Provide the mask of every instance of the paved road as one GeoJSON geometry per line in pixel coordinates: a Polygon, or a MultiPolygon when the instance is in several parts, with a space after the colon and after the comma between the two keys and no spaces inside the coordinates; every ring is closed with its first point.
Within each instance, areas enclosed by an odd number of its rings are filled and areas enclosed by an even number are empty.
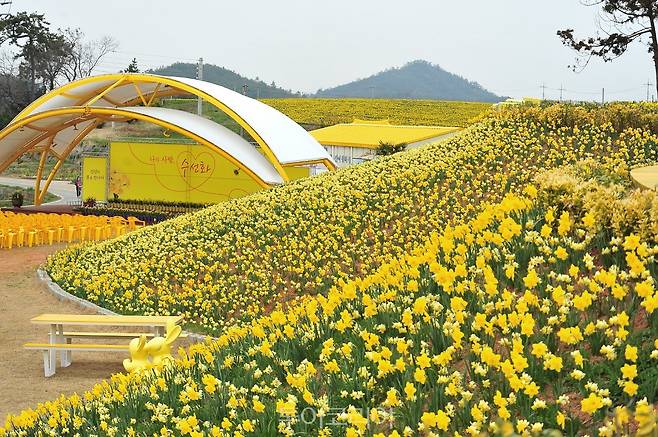
{"type": "MultiPolygon", "coordinates": [[[[53,181],[50,185],[48,191],[53,194],[59,197],[59,200],[47,203],[50,205],[55,205],[68,204],[71,202],[75,202],[79,200],[76,195],[75,187],[70,181],[53,181]]],[[[0,185],[16,186],[25,188],[34,187],[35,183],[35,179],[25,179],[4,177],[0,177],[0,185]]]]}

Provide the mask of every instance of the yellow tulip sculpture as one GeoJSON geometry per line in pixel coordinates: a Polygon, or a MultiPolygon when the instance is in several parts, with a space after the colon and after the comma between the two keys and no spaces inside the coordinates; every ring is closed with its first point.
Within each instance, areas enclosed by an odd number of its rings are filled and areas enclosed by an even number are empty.
{"type": "Polygon", "coordinates": [[[142,370],[145,370],[155,366],[161,366],[174,359],[171,353],[171,346],[181,334],[182,328],[178,325],[171,323],[167,325],[166,337],[155,337],[147,342],[145,334],[132,340],[129,345],[129,350],[131,358],[124,360],[123,364],[126,371],[131,373],[142,370]]]}

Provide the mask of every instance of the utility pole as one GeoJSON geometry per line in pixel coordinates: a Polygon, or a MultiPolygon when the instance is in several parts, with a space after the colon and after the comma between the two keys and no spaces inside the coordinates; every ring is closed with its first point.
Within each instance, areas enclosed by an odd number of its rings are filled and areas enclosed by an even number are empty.
{"type": "Polygon", "coordinates": [[[542,100],[545,100],[545,94],[546,86],[543,82],[541,86],[542,87],[540,87],[542,91],[542,100]]]}
{"type": "MultiPolygon", "coordinates": [[[[200,57],[198,60],[197,69],[197,79],[199,80],[203,80],[203,58],[200,57]]],[[[203,101],[201,97],[197,97],[197,114],[201,116],[203,112],[203,101]]]]}
{"type": "Polygon", "coordinates": [[[563,98],[563,93],[564,89],[562,83],[559,90],[560,91],[560,95],[559,100],[561,103],[563,98]]]}
{"type": "Polygon", "coordinates": [[[647,88],[646,95],[646,101],[649,102],[650,94],[650,87],[654,84],[652,84],[649,79],[646,84],[645,84],[647,88]]]}

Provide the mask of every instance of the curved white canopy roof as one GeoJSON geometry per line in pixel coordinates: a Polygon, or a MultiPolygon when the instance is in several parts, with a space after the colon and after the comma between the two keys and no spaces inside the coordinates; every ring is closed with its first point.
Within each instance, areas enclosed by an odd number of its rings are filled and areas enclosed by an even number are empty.
{"type": "Polygon", "coordinates": [[[193,94],[201,97],[224,111],[247,130],[261,146],[281,174],[280,166],[319,162],[325,163],[329,168],[335,168],[335,164],[325,148],[299,125],[283,114],[266,104],[215,84],[194,79],[143,74],[113,74],[91,77],[70,83],[38,99],[24,110],[15,120],[37,113],[58,108],[73,106],[110,107],[131,106],[141,103],[148,106],[154,96],[193,94]]]}
{"type": "Polygon", "coordinates": [[[189,85],[219,100],[229,107],[248,123],[269,146],[276,157],[281,164],[290,164],[311,161],[317,161],[325,159],[332,160],[325,148],[311,135],[304,129],[285,115],[271,107],[257,100],[250,98],[218,85],[211,83],[187,78],[175,77],[176,80],[189,85]]]}
{"type": "Polygon", "coordinates": [[[226,127],[200,116],[182,111],[158,107],[123,107],[122,110],[145,115],[180,127],[200,137],[234,158],[256,174],[263,181],[270,185],[283,183],[283,180],[274,167],[256,148],[243,138],[226,127]]]}
{"type": "Polygon", "coordinates": [[[241,137],[225,127],[197,115],[172,109],[156,107],[131,107],[113,108],[93,107],[89,108],[75,107],[67,107],[41,111],[34,111],[31,115],[14,122],[0,133],[0,163],[5,161],[18,151],[50,146],[52,151],[59,155],[68,154],[67,150],[77,137],[94,128],[98,122],[106,120],[127,119],[142,119],[179,132],[186,136],[215,149],[260,182],[268,185],[281,184],[283,180],[274,167],[255,147],[241,137]]]}
{"type": "Polygon", "coordinates": [[[193,79],[144,74],[119,73],[85,78],[65,85],[37,99],[20,113],[0,134],[0,173],[23,154],[30,151],[42,151],[35,184],[35,204],[39,202],[63,162],[77,144],[102,121],[124,121],[136,118],[149,121],[175,131],[217,150],[261,185],[265,187],[290,180],[285,167],[319,163],[333,171],[336,165],[326,150],[307,132],[288,117],[263,103],[217,85],[193,79]],[[210,120],[179,110],[151,107],[156,98],[176,95],[195,95],[217,107],[244,128],[259,145],[263,155],[242,138],[210,120]],[[58,160],[46,179],[44,189],[39,193],[40,181],[46,158],[53,154],[58,160]]]}

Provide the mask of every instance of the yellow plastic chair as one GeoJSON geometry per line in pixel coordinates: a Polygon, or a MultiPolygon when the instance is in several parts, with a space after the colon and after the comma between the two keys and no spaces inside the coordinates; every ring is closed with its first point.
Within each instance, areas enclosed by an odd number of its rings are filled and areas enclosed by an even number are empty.
{"type": "Polygon", "coordinates": [[[103,239],[104,233],[104,229],[105,225],[97,222],[97,223],[93,225],[94,233],[94,241],[99,241],[103,239]]]}
{"type": "Polygon", "coordinates": [[[126,233],[127,226],[128,226],[127,222],[124,218],[119,216],[115,216],[110,218],[110,224],[116,238],[126,233]]]}
{"type": "Polygon", "coordinates": [[[129,227],[131,231],[137,229],[138,227],[142,227],[146,225],[145,221],[140,220],[135,217],[129,215],[128,220],[129,227]]]}
{"type": "Polygon", "coordinates": [[[52,229],[48,229],[47,234],[48,232],[48,243],[51,247],[52,246],[54,241],[57,230],[50,228],[52,229]]]}
{"type": "Polygon", "coordinates": [[[72,225],[69,225],[67,228],[67,241],[68,243],[72,243],[76,233],[78,230],[78,228],[72,225]]]}
{"type": "Polygon", "coordinates": [[[25,232],[23,228],[21,228],[23,227],[19,228],[16,234],[16,247],[23,247],[24,245],[24,238],[25,232]]]}
{"type": "Polygon", "coordinates": [[[102,231],[102,239],[108,239],[112,237],[112,228],[111,224],[110,217],[102,215],[103,216],[99,216],[99,219],[101,223],[102,231]]]}
{"type": "Polygon", "coordinates": [[[15,232],[8,232],[6,238],[6,245],[7,249],[12,249],[13,245],[15,240],[16,234],[15,232]]]}
{"type": "Polygon", "coordinates": [[[28,247],[33,247],[33,246],[35,243],[35,241],[38,245],[38,240],[37,231],[33,230],[28,232],[28,247]]]}

